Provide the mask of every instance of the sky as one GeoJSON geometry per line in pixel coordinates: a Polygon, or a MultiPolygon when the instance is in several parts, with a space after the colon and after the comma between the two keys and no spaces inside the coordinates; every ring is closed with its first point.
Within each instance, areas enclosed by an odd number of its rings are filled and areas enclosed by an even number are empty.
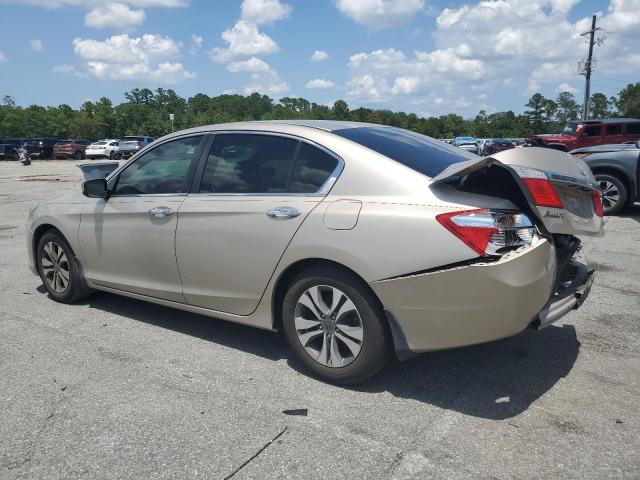
{"type": "Polygon", "coordinates": [[[479,2],[419,0],[0,0],[3,34],[0,38],[0,95],[12,95],[20,105],[56,105],[65,103],[77,108],[82,102],[106,96],[119,104],[125,91],[138,87],[171,88],[185,98],[200,92],[212,96],[224,93],[249,94],[256,91],[278,99],[285,96],[303,97],[325,105],[344,98],[352,107],[363,106],[413,112],[423,116],[457,113],[470,118],[482,109],[490,112],[508,110],[521,112],[532,93],[539,92],[554,99],[560,91],[572,91],[580,102],[583,96],[584,78],[578,74],[578,62],[588,54],[583,32],[590,29],[591,15],[597,14],[601,45],[595,47],[596,64],[591,90],[613,96],[628,83],[640,81],[640,0],[488,0],[479,2]]]}

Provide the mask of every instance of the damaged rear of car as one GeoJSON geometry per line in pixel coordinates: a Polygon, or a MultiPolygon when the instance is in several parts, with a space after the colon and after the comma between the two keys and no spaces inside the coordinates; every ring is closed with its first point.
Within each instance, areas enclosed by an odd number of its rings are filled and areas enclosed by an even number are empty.
{"type": "Polygon", "coordinates": [[[582,254],[581,236],[603,235],[603,210],[599,188],[588,167],[565,153],[546,149],[529,148],[505,151],[489,157],[454,163],[432,178],[429,188],[436,198],[473,206],[435,215],[437,222],[470,248],[475,256],[465,261],[384,279],[370,284],[384,305],[391,324],[397,326],[394,338],[399,355],[480,343],[514,335],[527,327],[542,328],[556,321],[582,304],[589,294],[595,271],[582,254]],[[505,200],[504,204],[496,203],[497,199],[505,200]]]}

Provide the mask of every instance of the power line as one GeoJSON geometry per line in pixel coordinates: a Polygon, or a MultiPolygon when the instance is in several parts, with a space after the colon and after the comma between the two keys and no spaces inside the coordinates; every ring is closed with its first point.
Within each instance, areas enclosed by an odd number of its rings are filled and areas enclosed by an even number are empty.
{"type": "Polygon", "coordinates": [[[599,74],[599,76],[603,77],[603,78],[621,83],[626,84],[632,84],[635,82],[630,81],[626,81],[617,79],[613,77],[606,76],[606,75],[599,74]]]}

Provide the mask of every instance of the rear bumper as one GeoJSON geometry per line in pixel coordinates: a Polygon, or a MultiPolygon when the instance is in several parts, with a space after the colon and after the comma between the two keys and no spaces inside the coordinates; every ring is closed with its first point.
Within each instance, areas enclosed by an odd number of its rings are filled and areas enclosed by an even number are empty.
{"type": "Polygon", "coordinates": [[[579,308],[588,296],[595,272],[573,256],[579,249],[579,240],[569,248],[563,245],[558,252],[550,241],[542,239],[535,246],[521,252],[513,252],[492,263],[478,263],[421,274],[404,276],[370,283],[384,306],[398,356],[401,360],[415,353],[458,347],[487,342],[515,335],[528,327],[542,328],[556,321],[571,311],[579,308]]]}

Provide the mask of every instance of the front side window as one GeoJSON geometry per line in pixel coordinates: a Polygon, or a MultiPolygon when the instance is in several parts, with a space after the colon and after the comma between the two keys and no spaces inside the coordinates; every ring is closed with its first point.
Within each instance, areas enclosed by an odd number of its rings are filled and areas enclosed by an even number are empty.
{"type": "Polygon", "coordinates": [[[219,134],[215,137],[208,156],[200,187],[200,193],[227,193],[231,194],[242,193],[287,193],[288,183],[291,174],[298,141],[292,139],[267,135],[243,134],[219,134]]]}
{"type": "Polygon", "coordinates": [[[188,182],[191,170],[195,165],[198,148],[202,139],[201,135],[174,140],[163,144],[145,153],[120,173],[115,192],[116,195],[153,194],[163,194],[186,193],[188,188],[188,182]]]}
{"type": "Polygon", "coordinates": [[[601,126],[599,125],[595,125],[591,126],[587,126],[583,131],[582,135],[586,137],[593,137],[600,136],[601,134],[601,126]]]}

